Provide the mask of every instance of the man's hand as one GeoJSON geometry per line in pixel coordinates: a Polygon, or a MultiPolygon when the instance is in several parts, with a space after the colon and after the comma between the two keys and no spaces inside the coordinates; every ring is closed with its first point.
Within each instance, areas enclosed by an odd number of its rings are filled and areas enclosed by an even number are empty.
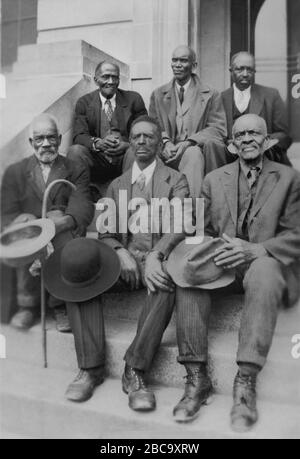
{"type": "Polygon", "coordinates": [[[166,161],[166,164],[170,164],[171,163],[180,161],[183,155],[187,149],[188,148],[194,145],[193,144],[191,141],[187,140],[188,141],[180,142],[175,146],[176,151],[173,153],[175,153],[170,159],[166,161]]]}
{"type": "Polygon", "coordinates": [[[75,225],[75,223],[73,219],[70,215],[66,215],[60,210],[53,210],[51,211],[50,211],[46,214],[47,218],[51,219],[55,225],[55,230],[56,234],[60,233],[61,232],[74,229],[75,225]]]}
{"type": "Polygon", "coordinates": [[[231,269],[241,265],[250,263],[256,259],[267,255],[267,251],[265,249],[261,244],[253,243],[248,242],[238,238],[231,238],[225,234],[222,236],[226,242],[223,247],[216,251],[216,256],[214,260],[217,266],[223,267],[225,269],[231,269]]]}
{"type": "Polygon", "coordinates": [[[160,262],[157,252],[152,252],[146,257],[145,270],[145,282],[149,292],[155,293],[157,290],[161,290],[169,292],[174,292],[174,285],[169,275],[163,271],[161,260],[160,262]]]}
{"type": "Polygon", "coordinates": [[[110,134],[103,138],[104,139],[99,138],[96,140],[95,140],[94,144],[96,149],[101,151],[105,151],[109,148],[113,148],[119,145],[119,138],[116,138],[114,135],[110,134]]]}
{"type": "Polygon", "coordinates": [[[12,221],[11,225],[17,224],[24,223],[28,222],[32,220],[36,220],[38,218],[32,214],[28,213],[23,213],[18,216],[12,221]]]}
{"type": "Polygon", "coordinates": [[[119,258],[121,266],[121,278],[130,286],[131,290],[138,289],[141,283],[141,277],[138,265],[134,257],[130,254],[128,250],[122,248],[116,251],[119,258]]]}
{"type": "Polygon", "coordinates": [[[112,156],[119,155],[125,153],[128,147],[129,147],[129,143],[121,140],[113,147],[110,147],[105,150],[105,153],[110,155],[112,156]]]}
{"type": "Polygon", "coordinates": [[[170,141],[169,141],[166,143],[165,144],[161,154],[163,161],[167,162],[167,160],[171,159],[176,153],[177,149],[175,145],[170,141]]]}

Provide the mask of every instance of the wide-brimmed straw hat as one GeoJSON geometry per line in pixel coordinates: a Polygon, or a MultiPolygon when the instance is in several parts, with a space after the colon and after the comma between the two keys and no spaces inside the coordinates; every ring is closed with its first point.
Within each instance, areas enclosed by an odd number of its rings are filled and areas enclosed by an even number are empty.
{"type": "Polygon", "coordinates": [[[55,235],[55,226],[52,220],[43,218],[13,225],[7,228],[0,236],[0,259],[6,264],[13,267],[20,267],[29,264],[42,255],[47,245],[55,235]]]}
{"type": "Polygon", "coordinates": [[[46,260],[43,270],[46,289],[55,297],[62,300],[72,302],[82,302],[93,298],[103,293],[113,286],[118,279],[121,271],[119,259],[116,251],[104,243],[95,239],[77,238],[68,242],[64,247],[57,250],[46,260]]]}
{"type": "Polygon", "coordinates": [[[222,238],[205,238],[203,242],[199,244],[187,244],[185,240],[180,243],[171,253],[166,264],[166,269],[176,285],[185,288],[214,289],[224,287],[232,283],[235,278],[234,270],[225,270],[215,264],[214,259],[216,255],[215,251],[223,246],[225,242],[222,238]]]}

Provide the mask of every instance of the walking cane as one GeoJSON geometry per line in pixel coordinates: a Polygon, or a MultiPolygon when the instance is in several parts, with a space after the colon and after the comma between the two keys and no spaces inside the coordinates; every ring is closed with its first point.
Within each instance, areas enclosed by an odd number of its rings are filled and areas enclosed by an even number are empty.
{"type": "MultiPolygon", "coordinates": [[[[41,315],[42,337],[43,356],[44,362],[44,368],[47,368],[47,341],[46,318],[46,294],[45,290],[44,281],[43,269],[41,269],[41,315]]],[[[68,180],[62,179],[57,179],[50,183],[46,189],[44,193],[42,205],[42,218],[46,218],[47,206],[47,202],[49,194],[53,186],[59,183],[64,183],[70,186],[74,190],[76,190],[76,186],[68,180]]]]}

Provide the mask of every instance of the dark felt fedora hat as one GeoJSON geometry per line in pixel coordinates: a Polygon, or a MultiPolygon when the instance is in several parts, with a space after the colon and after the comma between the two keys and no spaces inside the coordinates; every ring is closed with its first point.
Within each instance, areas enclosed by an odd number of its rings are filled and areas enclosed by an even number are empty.
{"type": "Polygon", "coordinates": [[[235,275],[233,270],[228,271],[216,265],[214,261],[215,256],[215,251],[223,246],[225,242],[222,238],[206,238],[199,244],[187,244],[185,240],[180,243],[171,253],[168,259],[166,267],[169,274],[177,286],[185,288],[215,289],[227,286],[234,281],[235,275]]]}
{"type": "Polygon", "coordinates": [[[46,289],[55,297],[62,300],[72,302],[82,302],[93,298],[103,293],[113,286],[119,277],[121,268],[118,256],[115,250],[99,240],[83,238],[75,238],[67,243],[64,247],[57,250],[46,260],[43,270],[46,289]]]}
{"type": "Polygon", "coordinates": [[[30,263],[42,255],[47,245],[55,235],[55,226],[52,220],[43,218],[13,225],[7,228],[0,236],[0,259],[6,264],[13,267],[20,267],[30,263]]]}

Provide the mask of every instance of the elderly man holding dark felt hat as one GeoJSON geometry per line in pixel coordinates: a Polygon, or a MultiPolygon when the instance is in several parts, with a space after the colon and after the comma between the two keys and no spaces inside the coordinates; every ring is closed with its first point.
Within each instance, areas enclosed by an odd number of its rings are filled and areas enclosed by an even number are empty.
{"type": "MultiPolygon", "coordinates": [[[[234,381],[231,417],[232,428],[240,432],[248,430],[256,423],[258,416],[256,405],[256,384],[257,376],[266,363],[274,332],[279,308],[285,305],[293,305],[299,297],[300,261],[300,174],[291,168],[266,159],[264,153],[276,140],[270,140],[267,134],[266,121],[257,115],[245,115],[238,118],[233,127],[233,142],[230,148],[239,157],[236,161],[208,174],[204,181],[202,195],[205,201],[205,231],[207,236],[224,239],[223,244],[212,254],[215,266],[226,271],[235,271],[235,281],[234,286],[245,292],[245,296],[241,320],[237,358],[238,371],[234,381]]],[[[208,344],[207,339],[211,300],[210,293],[207,289],[186,289],[185,286],[191,286],[190,280],[176,277],[176,272],[173,278],[179,285],[176,295],[180,361],[189,361],[194,363],[194,374],[189,375],[184,396],[175,409],[174,414],[177,421],[185,422],[194,418],[209,396],[209,382],[206,370],[208,344]]],[[[172,262],[180,264],[183,257],[180,253],[172,262]]]]}
{"type": "MultiPolygon", "coordinates": [[[[155,409],[156,403],[154,393],[148,389],[145,378],[160,344],[163,333],[170,320],[174,306],[174,285],[170,277],[163,268],[163,261],[177,244],[184,237],[182,232],[163,232],[160,225],[157,232],[152,232],[152,219],[147,231],[134,231],[126,217],[122,224],[126,229],[123,233],[119,229],[100,235],[100,241],[71,241],[61,252],[61,262],[58,255],[54,254],[47,260],[45,270],[45,283],[50,292],[66,301],[75,341],[75,345],[80,372],[67,389],[66,396],[69,400],[81,402],[91,397],[94,390],[104,379],[105,351],[104,319],[99,294],[109,290],[110,285],[100,289],[104,277],[108,275],[118,281],[113,287],[114,291],[129,291],[145,288],[145,300],[141,306],[136,335],[124,358],[126,363],[122,380],[122,388],[128,395],[129,407],[137,411],[150,411],[155,409]],[[93,247],[101,243],[100,261],[93,258],[93,247]],[[56,260],[51,270],[48,269],[52,260],[56,260]],[[79,251],[85,256],[77,258],[79,251]],[[114,269],[111,265],[116,258],[118,264],[114,262],[114,269]],[[55,285],[61,285],[60,290],[55,285]],[[98,270],[97,263],[101,265],[98,270]]],[[[121,192],[127,191],[126,207],[134,199],[139,201],[148,215],[151,198],[165,198],[171,201],[175,196],[181,202],[189,193],[187,181],[184,176],[164,165],[157,157],[161,143],[161,130],[156,121],[144,115],[133,122],[130,135],[130,145],[135,153],[135,161],[133,167],[111,183],[106,196],[116,204],[116,222],[123,213],[124,209],[120,208],[119,197],[121,192]]]]}
{"type": "MultiPolygon", "coordinates": [[[[59,154],[59,148],[61,140],[56,120],[48,114],[43,114],[34,119],[31,125],[30,142],[34,154],[8,167],[3,176],[1,191],[1,211],[3,228],[8,228],[13,224],[30,222],[40,218],[42,213],[42,201],[47,186],[57,179],[66,179],[77,187],[75,191],[62,182],[52,187],[47,204],[47,218],[53,221],[55,228],[55,237],[51,240],[55,250],[71,239],[84,234],[93,217],[94,209],[89,193],[89,175],[87,169],[82,165],[76,165],[70,160],[59,154]]],[[[32,326],[38,314],[40,305],[40,284],[39,277],[33,277],[29,271],[31,264],[16,268],[18,310],[11,320],[12,325],[20,329],[27,329],[32,326]]],[[[70,331],[68,320],[64,303],[50,296],[48,305],[53,308],[59,331],[70,331]]]]}

